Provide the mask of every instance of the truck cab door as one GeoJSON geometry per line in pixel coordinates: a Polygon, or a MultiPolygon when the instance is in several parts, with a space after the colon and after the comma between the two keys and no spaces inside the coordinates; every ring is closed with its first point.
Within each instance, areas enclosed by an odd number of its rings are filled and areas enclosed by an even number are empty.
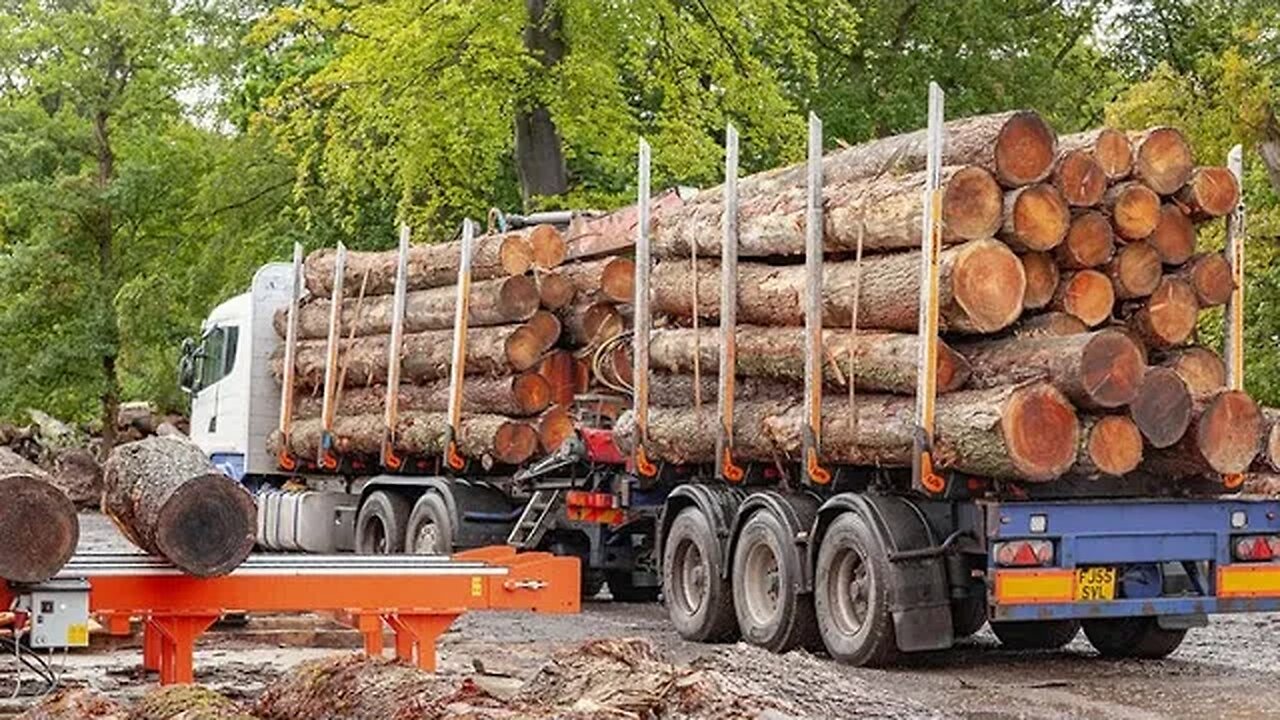
{"type": "Polygon", "coordinates": [[[192,390],[191,423],[191,440],[201,447],[219,469],[234,479],[242,479],[245,472],[245,423],[247,419],[247,389],[237,380],[246,374],[240,371],[241,332],[238,324],[208,326],[194,354],[194,382],[192,390]]]}

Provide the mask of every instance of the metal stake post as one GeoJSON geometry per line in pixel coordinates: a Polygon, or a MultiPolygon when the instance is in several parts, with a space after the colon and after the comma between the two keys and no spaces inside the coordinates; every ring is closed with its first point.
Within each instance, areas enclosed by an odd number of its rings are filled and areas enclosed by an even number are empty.
{"type": "Polygon", "coordinates": [[[465,460],[458,451],[456,441],[460,434],[463,383],[465,367],[472,257],[474,234],[474,222],[468,218],[463,221],[460,259],[457,286],[457,294],[450,374],[450,392],[447,406],[449,423],[444,456],[445,464],[456,472],[465,468],[465,460]]]}
{"type": "Polygon", "coordinates": [[[638,214],[636,244],[633,355],[634,413],[637,433],[635,454],[633,459],[636,472],[645,477],[653,477],[658,470],[646,457],[645,446],[647,439],[649,400],[649,347],[651,330],[650,287],[651,258],[650,237],[650,175],[651,148],[644,139],[640,139],[638,161],[638,193],[637,206],[638,214]]]}
{"type": "Polygon", "coordinates": [[[1232,275],[1233,289],[1227,305],[1225,317],[1225,353],[1227,360],[1227,373],[1228,387],[1233,390],[1244,390],[1244,283],[1246,230],[1243,194],[1242,159],[1242,145],[1236,145],[1228,153],[1227,165],[1241,188],[1241,197],[1235,209],[1227,218],[1227,229],[1226,252],[1232,275]]]}
{"type": "Polygon", "coordinates": [[[919,342],[916,400],[916,427],[913,458],[913,487],[931,493],[941,493],[945,488],[945,480],[933,471],[932,448],[937,382],[936,374],[938,347],[941,232],[941,202],[940,181],[943,149],[944,93],[937,84],[931,82],[929,88],[927,173],[923,199],[925,210],[923,221],[918,332],[919,342]]]}
{"type": "Polygon", "coordinates": [[[384,437],[381,453],[381,463],[384,468],[396,470],[403,466],[403,458],[395,452],[396,430],[398,423],[398,405],[402,363],[404,317],[407,294],[407,266],[411,232],[408,224],[401,224],[399,236],[399,248],[392,321],[388,354],[387,392],[385,400],[384,437]]]}
{"type": "Polygon", "coordinates": [[[736,334],[738,235],[738,218],[739,202],[737,186],[738,175],[739,137],[735,127],[729,124],[726,129],[723,233],[721,255],[720,320],[718,387],[718,413],[720,420],[717,437],[716,460],[716,475],[730,482],[740,482],[745,474],[733,461],[734,406],[736,381],[736,334]]]}
{"type": "Polygon", "coordinates": [[[823,229],[822,189],[823,179],[822,156],[823,129],[822,122],[816,114],[810,112],[808,138],[805,291],[804,305],[805,317],[805,381],[802,473],[806,483],[824,485],[831,481],[831,474],[820,465],[822,390],[823,381],[822,364],[824,359],[822,337],[823,229]]]}
{"type": "Polygon", "coordinates": [[[293,419],[296,370],[296,351],[299,307],[303,284],[303,249],[301,243],[295,243],[293,253],[293,267],[290,305],[288,311],[285,344],[279,427],[282,440],[277,457],[277,462],[280,468],[290,472],[297,468],[297,460],[290,449],[290,441],[293,419]]]}
{"type": "Polygon", "coordinates": [[[338,458],[334,452],[335,440],[332,432],[336,413],[336,406],[339,390],[337,386],[340,372],[338,366],[344,287],[346,251],[345,245],[339,243],[335,260],[335,266],[327,344],[322,414],[322,424],[321,441],[317,460],[320,467],[327,470],[335,470],[338,465],[338,458]]]}

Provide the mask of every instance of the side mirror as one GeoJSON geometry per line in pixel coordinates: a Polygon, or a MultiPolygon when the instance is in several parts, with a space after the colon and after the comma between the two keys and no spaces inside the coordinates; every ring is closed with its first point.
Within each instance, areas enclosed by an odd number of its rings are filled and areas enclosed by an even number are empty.
{"type": "Polygon", "coordinates": [[[196,390],[195,384],[196,378],[195,366],[196,344],[192,338],[184,338],[181,347],[181,357],[179,362],[178,373],[179,387],[188,394],[194,394],[196,390]]]}

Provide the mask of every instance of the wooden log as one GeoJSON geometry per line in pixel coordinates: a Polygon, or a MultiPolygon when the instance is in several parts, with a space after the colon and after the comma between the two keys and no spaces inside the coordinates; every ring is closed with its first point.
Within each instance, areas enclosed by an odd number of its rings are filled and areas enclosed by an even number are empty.
{"type": "MultiPolygon", "coordinates": [[[[527,320],[537,311],[540,299],[538,289],[531,278],[519,276],[472,283],[468,309],[469,324],[474,327],[500,325],[527,320]]],[[[453,328],[457,298],[454,287],[441,287],[406,293],[404,331],[410,333],[453,328]]],[[[356,289],[343,302],[341,326],[344,338],[354,328],[356,336],[363,336],[389,333],[392,323],[394,295],[367,295],[361,303],[355,295],[356,289]]],[[[318,298],[300,304],[298,316],[298,338],[303,339],[328,338],[331,300],[318,298]]],[[[287,328],[287,311],[283,309],[275,315],[275,330],[280,337],[285,337],[287,328]]]]}
{"type": "Polygon", "coordinates": [[[1135,151],[1134,177],[1161,195],[1170,195],[1178,191],[1189,179],[1194,167],[1191,150],[1183,134],[1174,128],[1158,127],[1131,135],[1135,151]]]}
{"type": "Polygon", "coordinates": [[[1031,251],[1046,251],[1055,248],[1064,239],[1070,224],[1070,214],[1068,205],[1062,194],[1054,186],[1042,183],[1018,188],[1005,193],[1003,204],[1003,216],[999,237],[1016,249],[1031,251]]]}
{"type": "Polygon", "coordinates": [[[1280,472],[1280,409],[1263,407],[1262,411],[1265,435],[1260,455],[1256,463],[1262,470],[1270,472],[1280,472]]]}
{"type": "Polygon", "coordinates": [[[1184,381],[1192,394],[1197,396],[1214,393],[1224,388],[1226,384],[1226,366],[1224,360],[1215,352],[1205,347],[1195,346],[1162,353],[1157,359],[1157,364],[1173,369],[1184,381]]]}
{"type": "MultiPolygon", "coordinates": [[[[695,387],[700,389],[704,409],[709,408],[714,411],[718,396],[718,381],[715,375],[704,374],[696,384],[693,375],[664,372],[653,372],[649,379],[650,403],[656,407],[687,408],[694,407],[695,387]]],[[[735,398],[737,402],[789,402],[803,394],[803,382],[788,379],[778,380],[755,377],[742,377],[735,382],[735,398]]],[[[832,398],[831,403],[840,402],[840,398],[832,398]]]]}
{"type": "Polygon", "coordinates": [[[1074,207],[1089,207],[1100,203],[1107,186],[1107,176],[1101,165],[1094,157],[1092,152],[1081,150],[1068,150],[1059,155],[1053,175],[1053,183],[1067,203],[1074,207]]]}
{"type": "MultiPolygon", "coordinates": [[[[463,415],[459,436],[455,438],[461,455],[488,464],[519,464],[530,458],[537,449],[537,433],[529,423],[491,414],[463,415]]],[[[401,414],[396,433],[396,449],[407,456],[434,457],[444,453],[449,426],[448,414],[439,412],[406,412],[401,414]]],[[[385,434],[384,416],[380,414],[340,416],[335,419],[333,431],[336,451],[341,455],[375,457],[380,453],[385,434]]],[[[299,457],[308,458],[317,456],[321,440],[322,428],[319,418],[296,421],[290,439],[289,450],[299,457]]],[[[277,430],[269,439],[268,449],[274,456],[280,448],[281,440],[277,430]]]]}
{"type": "Polygon", "coordinates": [[[1054,251],[1055,260],[1065,269],[1087,269],[1102,266],[1111,259],[1115,251],[1114,232],[1108,218],[1098,211],[1086,211],[1076,214],[1073,218],[1063,241],[1054,251]]]}
{"type": "Polygon", "coordinates": [[[568,439],[575,433],[573,417],[568,407],[563,405],[557,405],[548,409],[538,420],[536,432],[538,446],[543,453],[549,454],[554,452],[568,439]]]}
{"type": "Polygon", "coordinates": [[[559,318],[554,314],[545,310],[540,310],[531,317],[524,325],[529,330],[538,338],[541,348],[538,353],[544,352],[554,346],[561,336],[563,331],[563,326],[559,318]]]}
{"type": "Polygon", "coordinates": [[[1116,235],[1123,241],[1139,240],[1148,237],[1154,230],[1160,218],[1160,197],[1148,187],[1138,182],[1124,182],[1110,187],[1104,197],[1104,203],[1111,216],[1116,235]]]}
{"type": "Polygon", "coordinates": [[[21,715],[15,716],[20,720],[132,720],[132,715],[126,707],[98,691],[86,688],[63,688],[46,697],[21,715]]]}
{"type": "Polygon", "coordinates": [[[198,685],[172,685],[152,690],[135,703],[128,716],[130,720],[255,720],[254,716],[241,711],[238,704],[214,690],[198,685]]]}
{"type": "Polygon", "coordinates": [[[1197,239],[1196,228],[1190,217],[1175,203],[1166,203],[1161,206],[1159,220],[1148,241],[1160,256],[1162,262],[1167,265],[1181,265],[1191,257],[1195,250],[1197,239]]]}
{"type": "Polygon", "coordinates": [[[1060,278],[1058,266],[1051,254],[1040,252],[1029,252],[1020,256],[1023,266],[1027,284],[1023,302],[1024,309],[1029,310],[1041,309],[1047,306],[1055,294],[1060,278]]]}
{"type": "MultiPolygon", "coordinates": [[[[994,332],[1011,324],[1021,313],[1026,281],[1021,262],[1004,243],[982,239],[944,250],[941,255],[940,325],[947,332],[972,333],[994,332]]],[[[918,319],[919,253],[901,253],[863,258],[858,328],[915,331],[918,319]]],[[[803,326],[802,294],[804,287],[804,266],[774,266],[743,262],[739,266],[738,297],[738,321],[744,324],[775,326],[803,326]]],[[[692,317],[692,272],[688,260],[657,263],[651,278],[654,311],[683,318],[692,317]]],[[[823,267],[823,324],[829,327],[850,327],[857,265],[851,261],[825,263],[823,267]]],[[[706,319],[719,319],[719,267],[715,262],[699,262],[699,312],[706,319]]]]}
{"type": "Polygon", "coordinates": [[[1234,174],[1227,167],[1215,166],[1203,166],[1195,169],[1186,184],[1177,193],[1177,201],[1183,205],[1194,219],[1201,220],[1225,216],[1234,210],[1240,199],[1240,189],[1234,174]]]}
{"type": "MultiPolygon", "coordinates": [[[[571,352],[558,350],[547,354],[539,364],[537,373],[548,382],[550,399],[548,406],[552,404],[568,406],[573,403],[575,394],[580,391],[585,392],[590,380],[589,375],[585,382],[581,377],[580,366],[571,352]]],[[[545,406],[539,410],[546,410],[545,406]]]]}
{"type": "Polygon", "coordinates": [[[1136,469],[1141,463],[1143,456],[1143,439],[1136,425],[1131,418],[1121,415],[1102,415],[1082,419],[1081,446],[1076,465],[1071,469],[1071,474],[1090,477],[1111,476],[1122,476],[1136,469]]]}
{"type": "Polygon", "coordinates": [[[1102,169],[1108,181],[1116,181],[1128,177],[1132,170],[1134,158],[1132,143],[1126,133],[1112,128],[1101,128],[1068,135],[1060,138],[1060,150],[1066,152],[1081,150],[1090,152],[1102,169]]]}
{"type": "MultiPolygon", "coordinates": [[[[966,390],[938,397],[933,459],[938,467],[982,476],[1044,481],[1060,476],[1076,461],[1079,428],[1074,409],[1062,394],[1046,382],[982,390],[966,390]]],[[[824,405],[822,420],[822,461],[834,465],[909,467],[912,460],[914,436],[914,399],[902,396],[867,394],[858,397],[852,414],[844,401],[824,405]]],[[[802,406],[793,401],[784,403],[742,403],[736,407],[735,455],[743,460],[764,461],[800,457],[802,406]]],[[[676,463],[713,463],[716,429],[713,406],[702,412],[687,408],[655,408],[651,411],[646,448],[649,457],[676,463]]],[[[615,427],[615,438],[624,450],[635,449],[633,413],[625,413],[615,427]]]]}
{"type": "Polygon", "coordinates": [[[1054,310],[1065,312],[1077,318],[1090,327],[1098,326],[1111,316],[1114,305],[1114,289],[1110,279],[1101,272],[1094,270],[1081,270],[1063,274],[1049,307],[1054,310]]]}
{"type": "MultiPolygon", "coordinates": [[[[545,350],[543,337],[528,325],[470,329],[468,333],[465,373],[479,375],[506,375],[527,370],[535,366],[545,350]]],[[[403,339],[402,362],[402,382],[421,383],[448,377],[451,360],[452,330],[439,330],[406,334],[403,339]]],[[[341,344],[341,362],[346,366],[345,383],[349,388],[387,383],[389,335],[356,337],[341,344]]],[[[309,389],[323,387],[326,359],[326,340],[298,342],[295,357],[295,381],[298,387],[309,389]]],[[[278,351],[273,359],[273,372],[278,382],[283,378],[283,355],[278,351]]]]}
{"type": "MultiPolygon", "coordinates": [[[[524,275],[533,263],[533,249],[528,238],[529,232],[517,232],[482,235],[473,244],[472,277],[479,280],[524,275]]],[[[460,258],[461,240],[451,242],[412,246],[409,251],[407,267],[407,286],[411,291],[450,286],[456,283],[460,258]]],[[[367,274],[366,295],[381,295],[394,293],[399,250],[369,252],[348,251],[344,268],[344,285],[348,293],[357,292],[367,274]]],[[[308,255],[304,267],[306,288],[315,296],[328,297],[332,295],[336,255],[336,249],[322,249],[308,255]]]]}
{"type": "Polygon", "coordinates": [[[1178,278],[1166,275],[1149,298],[1130,314],[1128,325],[1148,346],[1158,349],[1166,349],[1184,344],[1191,338],[1194,331],[1199,308],[1194,291],[1188,283],[1178,278]]]}
{"type": "Polygon", "coordinates": [[[1185,433],[1191,421],[1192,405],[1192,396],[1186,383],[1175,370],[1165,367],[1155,367],[1147,370],[1136,397],[1130,405],[1130,416],[1149,445],[1155,448],[1167,448],[1177,442],[1185,433]]]}
{"type": "Polygon", "coordinates": [[[624,315],[614,303],[607,301],[575,302],[562,314],[565,336],[572,347],[581,348],[595,346],[620,334],[626,330],[628,324],[624,315]]]}
{"type": "MultiPolygon", "coordinates": [[[[458,691],[458,681],[445,681],[438,675],[424,671],[414,665],[393,659],[371,658],[361,654],[345,653],[302,662],[270,684],[257,700],[253,715],[266,720],[297,720],[301,718],[344,720],[402,719],[436,717],[483,717],[480,712],[446,710],[442,704],[438,713],[433,708],[433,699],[442,699],[458,691]]],[[[487,697],[484,691],[476,689],[471,694],[487,697]]],[[[511,717],[520,717],[519,713],[511,712],[511,717]]]]}
{"type": "Polygon", "coordinates": [[[0,579],[26,583],[43,582],[56,574],[72,556],[78,543],[79,527],[75,506],[65,493],[56,486],[52,477],[37,466],[6,447],[0,446],[0,579]]]}
{"type": "Polygon", "coordinates": [[[1090,328],[1078,318],[1068,313],[1059,311],[1054,311],[1026,317],[1013,327],[1011,336],[1021,338],[1031,338],[1049,335],[1069,335],[1088,332],[1090,328]]]}
{"type": "Polygon", "coordinates": [[[969,361],[970,371],[969,386],[976,389],[995,387],[1046,378],[1080,408],[1109,409],[1126,406],[1135,399],[1146,368],[1141,353],[1133,340],[1121,333],[1110,329],[1083,334],[1026,338],[1010,337],[959,345],[955,350],[969,361]]]}
{"type": "MultiPolygon", "coordinates": [[[[535,372],[526,372],[509,377],[465,376],[463,383],[463,410],[472,413],[488,413],[519,417],[533,416],[543,411],[552,401],[552,387],[546,378],[535,372]]],[[[448,377],[423,384],[402,384],[399,388],[398,408],[402,411],[446,412],[451,387],[448,377]]],[[[385,407],[386,385],[344,388],[340,396],[337,411],[339,415],[362,415],[383,413],[385,407]]],[[[305,419],[320,417],[324,399],[319,394],[298,398],[294,418],[305,419]]]]}
{"type": "Polygon", "coordinates": [[[1234,286],[1230,265],[1224,254],[1219,253],[1201,253],[1192,257],[1181,267],[1171,273],[1186,282],[1192,290],[1200,308],[1204,309],[1223,305],[1230,299],[1234,286]]]}
{"type": "Polygon", "coordinates": [[[104,465],[103,513],[109,514],[128,539],[146,552],[164,557],[188,574],[204,577],[224,575],[235,569],[252,551],[256,538],[257,514],[254,500],[242,486],[219,471],[199,447],[182,438],[156,436],[114,448],[104,465]]]}
{"type": "Polygon", "coordinates": [[[538,224],[529,231],[528,238],[532,251],[532,261],[533,267],[544,270],[556,268],[563,263],[567,255],[567,244],[563,235],[555,226],[547,224],[538,224]]]}
{"type": "MultiPolygon", "coordinates": [[[[916,335],[888,333],[852,333],[848,330],[827,329],[823,333],[824,381],[833,387],[848,387],[851,356],[856,368],[855,387],[863,390],[910,394],[915,392],[919,345],[916,335]]],[[[805,337],[793,328],[777,327],[739,326],[737,333],[737,374],[741,376],[796,381],[804,381],[805,337]]],[[[718,374],[719,328],[685,329],[654,329],[650,344],[650,364],[654,369],[669,373],[692,373],[694,356],[699,355],[701,374],[714,377],[718,374]]],[[[938,341],[937,386],[941,394],[963,387],[968,377],[967,362],[946,343],[938,341]]]]}
{"type": "Polygon", "coordinates": [[[559,272],[551,271],[544,271],[536,274],[536,280],[541,308],[552,311],[561,310],[572,302],[576,293],[576,287],[559,272]]]}
{"type": "Polygon", "coordinates": [[[1177,478],[1209,474],[1230,474],[1247,472],[1259,453],[1264,435],[1264,420],[1259,407],[1246,393],[1226,390],[1193,402],[1190,427],[1178,442],[1165,449],[1150,453],[1145,464],[1151,471],[1177,478]]]}
{"type": "MultiPolygon", "coordinates": [[[[638,206],[633,204],[605,214],[588,212],[575,213],[570,222],[566,237],[567,246],[566,261],[582,260],[628,252],[634,248],[638,221],[638,206]]],[[[692,200],[695,192],[691,188],[679,187],[663,191],[651,197],[650,206],[652,217],[658,217],[692,200]]]]}
{"type": "Polygon", "coordinates": [[[1127,300],[1149,296],[1158,286],[1162,277],[1162,264],[1158,253],[1151,245],[1144,241],[1136,241],[1124,245],[1119,248],[1110,262],[1106,265],[1105,270],[1112,283],[1116,300],[1127,300]]]}

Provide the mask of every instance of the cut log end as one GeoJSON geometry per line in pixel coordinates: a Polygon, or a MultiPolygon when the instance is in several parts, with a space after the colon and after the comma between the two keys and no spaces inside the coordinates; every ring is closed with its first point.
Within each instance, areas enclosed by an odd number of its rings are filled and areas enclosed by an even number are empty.
{"type": "Polygon", "coordinates": [[[1129,404],[1136,398],[1146,370],[1143,355],[1136,342],[1122,331],[1104,330],[1097,333],[1088,341],[1081,355],[1081,378],[1084,391],[1097,407],[1116,408],[1129,404]]]}
{"type": "Polygon", "coordinates": [[[956,302],[963,310],[974,332],[993,332],[1007,327],[1017,319],[1023,310],[1023,300],[1026,290],[1026,277],[1020,259],[1004,245],[993,241],[975,241],[966,245],[953,263],[951,276],[952,294],[956,302]]]}
{"type": "Polygon", "coordinates": [[[1114,233],[1110,222],[1104,214],[1094,211],[1088,211],[1080,214],[1073,219],[1064,240],[1055,250],[1056,259],[1065,267],[1071,269],[1085,269],[1101,266],[1111,259],[1115,250],[1114,233]]]}
{"type": "Polygon", "coordinates": [[[1115,296],[1111,280],[1106,275],[1094,270],[1081,270],[1070,275],[1062,280],[1054,301],[1055,307],[1077,318],[1090,327],[1095,327],[1110,317],[1114,306],[1115,296]]]}
{"type": "Polygon", "coordinates": [[[1180,265],[1186,262],[1194,252],[1197,239],[1195,226],[1190,217],[1176,204],[1166,203],[1161,207],[1159,219],[1155,228],[1149,238],[1149,242],[1159,255],[1162,262],[1167,265],[1180,265]]]}
{"type": "Polygon", "coordinates": [[[1193,395],[1206,395],[1214,393],[1224,388],[1226,383],[1226,364],[1217,353],[1203,347],[1191,347],[1174,353],[1164,359],[1161,364],[1174,370],[1187,384],[1193,395]]]}
{"type": "Polygon", "coordinates": [[[544,340],[535,329],[526,324],[518,327],[508,335],[504,341],[504,354],[511,367],[520,372],[527,370],[535,366],[544,351],[544,340]]]}
{"type": "Polygon", "coordinates": [[[502,238],[498,251],[499,260],[504,272],[509,276],[521,276],[528,272],[533,262],[533,248],[527,239],[521,236],[513,234],[508,234],[502,238]]]}
{"type": "Polygon", "coordinates": [[[1188,280],[1201,308],[1215,307],[1224,304],[1230,299],[1234,286],[1230,265],[1225,256],[1219,253],[1208,253],[1192,259],[1184,270],[1183,277],[1188,280]]]}
{"type": "Polygon", "coordinates": [[[967,383],[971,372],[970,365],[965,357],[945,343],[939,342],[937,349],[937,359],[936,384],[938,392],[944,393],[959,389],[967,383]]]}
{"type": "Polygon", "coordinates": [[[241,564],[253,549],[256,537],[256,528],[251,520],[257,516],[253,499],[242,487],[220,474],[210,474],[189,479],[174,491],[161,508],[156,528],[155,544],[162,554],[185,572],[200,577],[213,577],[227,574],[241,564]]]}
{"type": "Polygon", "coordinates": [[[1001,425],[1007,452],[1015,467],[1028,479],[1034,481],[1049,481],[1067,472],[1076,461],[1079,444],[1079,425],[1075,410],[1063,394],[1047,382],[1037,382],[1018,389],[1012,393],[1001,417],[1001,425]]]}
{"type": "Polygon", "coordinates": [[[539,224],[530,233],[528,239],[532,252],[533,265],[540,269],[551,269],[557,267],[563,263],[567,254],[567,244],[562,234],[557,228],[548,224],[539,224]]]}
{"type": "Polygon", "coordinates": [[[1223,474],[1240,473],[1247,471],[1258,454],[1263,432],[1263,419],[1259,407],[1245,392],[1227,391],[1219,394],[1209,401],[1198,420],[1196,442],[1205,461],[1216,471],[1223,474]]]}
{"type": "Polygon", "coordinates": [[[48,482],[22,473],[0,474],[0,547],[0,578],[16,582],[42,582],[56,574],[74,553],[79,539],[79,528],[75,506],[63,492],[48,482]]]}
{"type": "Polygon", "coordinates": [[[1128,182],[1113,187],[1108,193],[1108,203],[1112,212],[1112,219],[1117,235],[1125,240],[1138,240],[1148,237],[1154,230],[1160,218],[1160,197],[1148,187],[1137,182],[1128,182]]]}
{"type": "Polygon", "coordinates": [[[1107,185],[1107,176],[1101,164],[1088,151],[1076,150],[1065,153],[1059,159],[1054,174],[1054,184],[1070,206],[1083,207],[1096,205],[1101,201],[1107,185]]]}
{"type": "Polygon", "coordinates": [[[501,463],[512,465],[523,463],[534,455],[538,448],[539,434],[529,423],[515,421],[501,423],[494,436],[494,459],[501,463]]]}
{"type": "Polygon", "coordinates": [[[600,289],[606,298],[621,303],[634,302],[634,293],[635,264],[632,259],[623,257],[612,258],[604,267],[600,283],[600,289]]]}
{"type": "Polygon", "coordinates": [[[1141,434],[1136,425],[1130,418],[1118,415],[1108,415],[1100,418],[1093,424],[1086,442],[1086,451],[1093,466],[1106,475],[1121,476],[1136,469],[1141,462],[1143,455],[1143,442],[1141,434]]]}
{"type": "Polygon", "coordinates": [[[1016,245],[1029,250],[1038,251],[1050,250],[1059,245],[1065,237],[1070,224],[1070,215],[1067,202],[1057,188],[1047,184],[1037,184],[1012,191],[1012,206],[1009,210],[1009,216],[1004,227],[1004,236],[1016,245]]]}
{"type": "Polygon", "coordinates": [[[1271,470],[1280,472],[1280,422],[1273,422],[1267,432],[1264,449],[1265,457],[1264,459],[1271,470]]]}
{"type": "Polygon", "coordinates": [[[555,345],[562,332],[562,323],[556,315],[544,310],[540,310],[531,317],[524,325],[536,334],[540,341],[540,352],[546,351],[555,345]]]}
{"type": "Polygon", "coordinates": [[[989,172],[977,166],[966,166],[955,172],[946,183],[943,199],[943,223],[949,234],[965,239],[979,239],[993,236],[1000,226],[1003,201],[1003,194],[999,185],[989,172]]]}
{"type": "Polygon", "coordinates": [[[1153,190],[1162,195],[1169,195],[1176,192],[1188,181],[1194,168],[1191,150],[1183,134],[1174,128],[1162,127],[1149,130],[1138,145],[1134,173],[1136,177],[1146,183],[1153,190]]]}
{"type": "Polygon", "coordinates": [[[543,375],[533,372],[527,372],[514,377],[512,381],[512,395],[516,402],[516,409],[523,415],[535,415],[548,407],[552,399],[552,385],[543,375]]]}
{"type": "Polygon", "coordinates": [[[1149,345],[1158,348],[1169,348],[1184,344],[1190,339],[1194,331],[1199,309],[1195,294],[1188,282],[1166,275],[1130,324],[1149,345]]]}
{"type": "Polygon", "coordinates": [[[1200,217],[1222,217],[1232,212],[1239,201],[1239,186],[1233,173],[1225,167],[1215,166],[1196,168],[1187,184],[1179,191],[1178,199],[1200,217]]]}
{"type": "Polygon", "coordinates": [[[1108,179],[1115,180],[1127,177],[1132,171],[1134,158],[1132,143],[1124,132],[1109,127],[1101,130],[1095,142],[1093,150],[1094,157],[1102,168],[1108,179]]]}
{"type": "Polygon", "coordinates": [[[1159,285],[1163,269],[1158,252],[1146,242],[1140,241],[1127,244],[1119,249],[1106,269],[1112,280],[1116,299],[1130,299],[1149,296],[1159,285]]]}
{"type": "Polygon", "coordinates": [[[572,416],[565,406],[556,406],[547,411],[539,420],[537,430],[537,444],[544,453],[551,453],[558,449],[574,432],[572,416]]]}
{"type": "Polygon", "coordinates": [[[577,289],[567,280],[557,273],[553,272],[539,273],[537,284],[541,306],[548,310],[560,310],[571,304],[577,289]]]}
{"type": "Polygon", "coordinates": [[[526,318],[535,313],[540,303],[540,294],[536,283],[530,278],[522,276],[508,278],[502,281],[497,300],[500,310],[509,317],[526,318]]]}
{"type": "Polygon", "coordinates": [[[1192,411],[1192,397],[1187,385],[1177,373],[1169,368],[1157,367],[1148,370],[1138,390],[1137,396],[1130,405],[1130,415],[1147,443],[1156,448],[1168,448],[1182,438],[1190,424],[1192,411]]]}
{"type": "Polygon", "coordinates": [[[1042,181],[1050,175],[1057,153],[1057,138],[1055,132],[1036,112],[1020,112],[1013,115],[1004,125],[997,136],[994,154],[996,173],[1001,183],[1012,188],[1042,181]]]}
{"type": "Polygon", "coordinates": [[[1051,255],[1041,252],[1032,252],[1022,255],[1021,259],[1026,277],[1026,289],[1023,300],[1024,309],[1032,310],[1044,308],[1052,299],[1059,283],[1059,272],[1057,264],[1051,255]]]}

